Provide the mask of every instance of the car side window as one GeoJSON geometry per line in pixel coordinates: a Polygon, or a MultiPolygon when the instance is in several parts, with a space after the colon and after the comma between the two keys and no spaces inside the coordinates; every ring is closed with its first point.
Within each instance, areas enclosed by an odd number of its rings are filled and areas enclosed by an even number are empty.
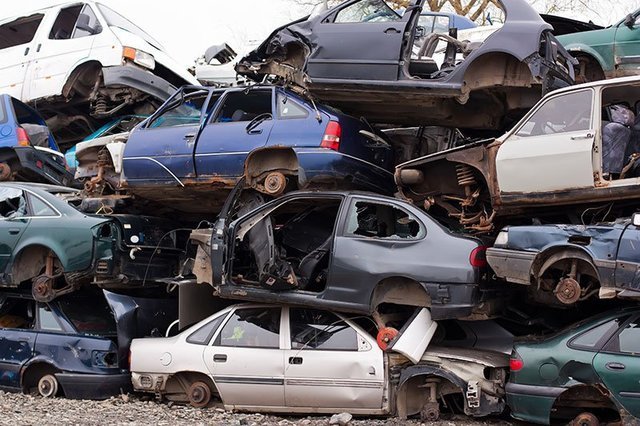
{"type": "Polygon", "coordinates": [[[592,90],[583,90],[555,97],[549,100],[540,107],[517,131],[516,136],[523,137],[527,137],[569,132],[591,130],[592,101],[593,95],[592,90]]]}
{"type": "Polygon", "coordinates": [[[401,20],[405,10],[398,2],[387,0],[362,0],[344,8],[338,12],[334,21],[336,23],[350,23],[373,22],[384,22],[397,21],[401,20]]]}
{"type": "Polygon", "coordinates": [[[150,128],[171,127],[178,126],[191,126],[199,124],[203,113],[203,108],[209,93],[207,90],[202,90],[186,91],[175,93],[174,97],[165,104],[161,113],[153,118],[145,127],[150,128]]]}
{"type": "Polygon", "coordinates": [[[39,13],[28,16],[19,18],[13,21],[7,23],[0,26],[0,49],[3,49],[26,44],[32,41],[41,22],[44,16],[44,14],[39,13]]]}
{"type": "Polygon", "coordinates": [[[327,350],[354,351],[358,351],[358,338],[356,330],[335,314],[325,311],[309,309],[290,308],[290,317],[291,349],[327,350]]]}
{"type": "Polygon", "coordinates": [[[624,317],[611,320],[592,328],[586,331],[574,338],[569,342],[569,347],[588,350],[599,350],[609,338],[629,316],[624,317]]]}
{"type": "Polygon", "coordinates": [[[0,308],[0,328],[19,329],[33,329],[35,318],[35,302],[27,299],[7,298],[0,308]]]}
{"type": "Polygon", "coordinates": [[[189,343],[201,345],[208,345],[215,332],[226,316],[227,315],[222,315],[202,326],[197,330],[189,335],[185,340],[189,343]]]}
{"type": "Polygon", "coordinates": [[[363,201],[357,201],[351,205],[349,213],[346,234],[356,236],[362,236],[383,239],[395,239],[404,240],[419,239],[424,237],[426,233],[424,226],[411,214],[394,206],[363,201]]]}
{"type": "Polygon", "coordinates": [[[3,187],[5,188],[0,188],[0,217],[7,219],[12,218],[17,218],[27,216],[27,203],[25,195],[23,191],[15,188],[3,187]]]}
{"type": "Polygon", "coordinates": [[[283,119],[299,119],[308,117],[309,113],[305,108],[286,96],[278,94],[277,99],[277,110],[278,118],[283,119]]]}
{"type": "Polygon", "coordinates": [[[219,123],[236,122],[247,122],[251,121],[257,117],[266,114],[272,114],[272,90],[251,90],[249,91],[237,91],[228,93],[224,100],[217,116],[215,122],[219,123]]]}
{"type": "Polygon", "coordinates": [[[605,349],[610,352],[615,352],[632,355],[636,355],[640,354],[640,318],[636,318],[630,322],[615,336],[608,342],[605,349]]]}
{"type": "Polygon", "coordinates": [[[28,196],[32,212],[30,216],[46,216],[44,217],[53,216],[57,216],[57,212],[54,210],[46,203],[38,197],[28,193],[28,196]]]}
{"type": "Polygon", "coordinates": [[[280,319],[281,308],[248,308],[246,309],[238,309],[233,313],[220,332],[214,342],[214,346],[240,347],[263,348],[268,348],[279,349],[279,343],[280,319]]]}
{"type": "Polygon", "coordinates": [[[39,323],[39,329],[45,331],[53,331],[62,332],[63,330],[56,318],[55,315],[51,310],[49,306],[43,305],[39,305],[38,309],[39,323]]]}

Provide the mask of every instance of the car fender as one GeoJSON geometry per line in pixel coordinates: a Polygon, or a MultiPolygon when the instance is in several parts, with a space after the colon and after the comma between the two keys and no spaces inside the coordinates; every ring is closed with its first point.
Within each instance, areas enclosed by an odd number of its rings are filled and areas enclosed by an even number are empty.
{"type": "Polygon", "coordinates": [[[603,56],[590,46],[583,43],[570,43],[565,46],[565,49],[574,56],[578,53],[582,54],[586,54],[590,56],[596,60],[604,72],[612,72],[613,70],[607,63],[603,56]]]}
{"type": "Polygon", "coordinates": [[[24,376],[30,367],[36,364],[45,364],[59,371],[63,371],[59,364],[53,360],[53,359],[40,354],[30,359],[24,363],[20,370],[20,386],[23,387],[24,385],[24,376]]]}

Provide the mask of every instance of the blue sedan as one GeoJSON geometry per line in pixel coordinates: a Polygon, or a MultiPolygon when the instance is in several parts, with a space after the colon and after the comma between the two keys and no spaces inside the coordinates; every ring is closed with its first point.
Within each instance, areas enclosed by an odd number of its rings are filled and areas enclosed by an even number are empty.
{"type": "Polygon", "coordinates": [[[210,212],[220,207],[230,189],[244,176],[247,186],[274,197],[288,190],[312,187],[362,189],[391,194],[395,188],[393,180],[393,151],[385,139],[364,121],[348,116],[279,87],[258,85],[245,88],[219,89],[191,86],[182,87],[148,119],[132,131],[124,151],[123,166],[127,186],[133,193],[145,198],[159,201],[189,212],[210,212]]]}

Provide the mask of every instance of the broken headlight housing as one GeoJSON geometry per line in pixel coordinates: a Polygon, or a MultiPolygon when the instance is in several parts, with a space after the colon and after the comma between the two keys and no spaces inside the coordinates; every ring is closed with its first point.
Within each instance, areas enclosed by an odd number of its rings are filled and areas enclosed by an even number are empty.
{"type": "Polygon", "coordinates": [[[123,59],[128,60],[136,64],[149,69],[152,70],[155,68],[155,61],[154,56],[150,54],[140,50],[130,47],[124,47],[123,52],[123,59]]]}
{"type": "Polygon", "coordinates": [[[508,228],[505,228],[499,232],[494,244],[495,247],[506,247],[508,244],[508,228]]]}

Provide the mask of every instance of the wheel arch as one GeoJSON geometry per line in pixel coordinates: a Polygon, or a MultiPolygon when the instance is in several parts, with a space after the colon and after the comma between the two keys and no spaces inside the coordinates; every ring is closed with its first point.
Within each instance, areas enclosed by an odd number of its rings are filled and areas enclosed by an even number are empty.
{"type": "Polygon", "coordinates": [[[548,421],[550,422],[553,418],[552,413],[557,412],[565,401],[569,402],[569,409],[575,409],[576,413],[587,411],[588,408],[598,408],[615,412],[622,419],[625,414],[624,409],[618,405],[614,398],[612,398],[610,394],[603,385],[597,384],[590,384],[580,383],[568,388],[557,396],[553,402],[549,415],[548,421]],[[591,406],[581,407],[572,407],[571,400],[579,401],[592,400],[599,401],[605,405],[605,407],[597,407],[591,406]]]}
{"type": "Polygon", "coordinates": [[[17,284],[37,276],[45,265],[48,253],[52,252],[60,262],[64,272],[67,271],[69,262],[64,250],[59,247],[51,248],[56,244],[50,244],[46,242],[35,242],[33,243],[27,243],[21,246],[17,249],[17,253],[13,260],[9,266],[13,283],[17,284]]]}
{"type": "Polygon", "coordinates": [[[379,304],[386,303],[425,307],[431,307],[431,298],[428,292],[420,282],[412,278],[398,275],[386,277],[378,282],[375,286],[371,294],[370,303],[370,310],[374,311],[379,304]]]}
{"type": "Polygon", "coordinates": [[[501,50],[492,50],[473,58],[464,73],[464,83],[468,91],[472,91],[484,88],[506,85],[505,86],[529,87],[536,82],[531,70],[529,66],[512,53],[501,50]],[[507,80],[510,84],[504,84],[507,80]]]}
{"type": "Polygon", "coordinates": [[[541,276],[559,261],[569,259],[577,259],[589,265],[592,273],[588,275],[595,277],[601,285],[600,273],[594,261],[592,254],[587,250],[579,246],[571,246],[563,245],[561,246],[555,246],[547,248],[538,254],[532,264],[530,271],[530,275],[533,279],[533,283],[537,283],[541,276]]]}
{"type": "Polygon", "coordinates": [[[257,188],[264,177],[271,172],[281,172],[283,175],[295,178],[296,187],[303,187],[306,183],[297,155],[293,148],[280,146],[258,148],[250,152],[245,160],[244,171],[245,182],[248,187],[257,188]]]}
{"type": "Polygon", "coordinates": [[[30,389],[37,386],[37,380],[45,374],[55,374],[64,371],[50,359],[37,357],[32,359],[22,367],[20,374],[20,386],[23,392],[29,392],[30,389]]]}
{"type": "Polygon", "coordinates": [[[399,418],[404,419],[421,411],[422,405],[419,401],[426,402],[425,394],[428,392],[417,383],[421,379],[432,377],[448,381],[452,385],[459,389],[466,401],[465,391],[467,386],[464,380],[449,371],[434,366],[417,365],[407,368],[402,371],[397,387],[396,396],[396,413],[399,418]],[[409,395],[412,390],[414,395],[409,395]]]}
{"type": "MultiPolygon", "coordinates": [[[[95,59],[91,59],[87,58],[82,62],[77,63],[67,75],[64,81],[61,93],[64,97],[68,97],[72,94],[74,89],[78,87],[76,83],[83,83],[86,87],[86,83],[92,79],[95,85],[96,79],[101,78],[101,73],[103,66],[101,62],[95,59]]],[[[89,90],[94,89],[91,86],[89,90]]],[[[83,93],[87,96],[88,96],[88,93],[83,93]]]]}
{"type": "Polygon", "coordinates": [[[182,370],[171,375],[167,380],[165,387],[165,392],[169,393],[173,390],[178,389],[183,393],[186,393],[190,384],[196,381],[203,381],[210,387],[212,394],[221,399],[220,393],[218,387],[208,374],[200,372],[188,370],[182,370]]]}

